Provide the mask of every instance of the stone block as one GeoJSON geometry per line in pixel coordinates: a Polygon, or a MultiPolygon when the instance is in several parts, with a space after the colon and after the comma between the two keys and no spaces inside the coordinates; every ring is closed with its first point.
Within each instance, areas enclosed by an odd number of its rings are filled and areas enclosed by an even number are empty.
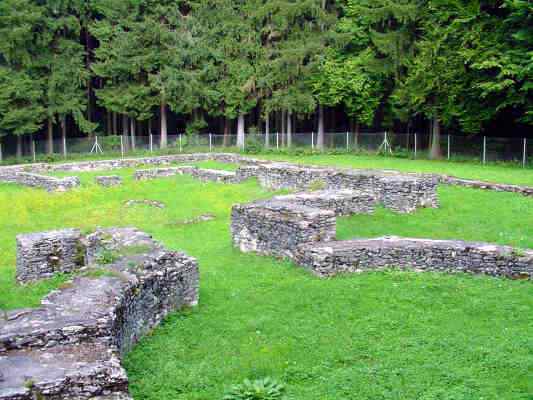
{"type": "Polygon", "coordinates": [[[330,210],[322,210],[288,202],[271,201],[260,201],[244,205],[236,205],[232,207],[231,222],[231,228],[233,245],[244,252],[256,252],[260,254],[291,258],[297,246],[303,243],[334,240],[336,232],[335,212],[330,210]]]}
{"type": "Polygon", "coordinates": [[[117,186],[122,184],[122,179],[120,176],[114,175],[111,175],[107,176],[99,176],[95,177],[95,182],[99,185],[106,187],[108,187],[117,186]]]}
{"type": "Polygon", "coordinates": [[[81,268],[85,265],[85,249],[81,241],[82,237],[80,231],[76,229],[66,229],[41,233],[23,234],[16,236],[17,248],[17,261],[16,278],[18,282],[23,283],[51,277],[55,274],[72,272],[81,268]]]}

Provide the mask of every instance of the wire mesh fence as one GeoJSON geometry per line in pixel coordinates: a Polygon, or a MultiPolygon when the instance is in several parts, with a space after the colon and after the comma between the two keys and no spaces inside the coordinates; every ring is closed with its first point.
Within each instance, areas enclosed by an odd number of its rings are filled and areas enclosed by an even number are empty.
{"type": "MultiPolygon", "coordinates": [[[[237,135],[209,134],[189,135],[173,134],[167,136],[165,146],[160,135],[146,135],[142,136],[122,135],[97,136],[80,138],[55,138],[51,143],[46,140],[36,140],[26,137],[18,142],[12,140],[0,145],[0,160],[5,162],[36,161],[63,158],[73,158],[91,155],[119,155],[123,157],[142,154],[165,153],[223,151],[246,151],[250,152],[273,151],[330,151],[361,152],[423,159],[428,157],[432,139],[428,134],[379,132],[375,133],[334,132],[326,133],[321,137],[315,132],[298,133],[288,134],[274,133],[266,134],[250,133],[245,135],[244,144],[238,145],[237,135]]],[[[439,142],[440,151],[442,158],[457,161],[466,160],[484,163],[497,162],[512,162],[525,166],[533,166],[533,139],[450,135],[441,135],[439,142]]]]}

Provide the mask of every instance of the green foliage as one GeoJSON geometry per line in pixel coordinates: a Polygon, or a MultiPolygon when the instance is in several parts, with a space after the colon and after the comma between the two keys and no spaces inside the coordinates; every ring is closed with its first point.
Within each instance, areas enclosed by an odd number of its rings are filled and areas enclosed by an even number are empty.
{"type": "Polygon", "coordinates": [[[285,390],[284,385],[269,377],[252,381],[247,379],[241,384],[232,386],[228,392],[224,395],[223,400],[281,400],[285,398],[284,394],[285,390]]]}

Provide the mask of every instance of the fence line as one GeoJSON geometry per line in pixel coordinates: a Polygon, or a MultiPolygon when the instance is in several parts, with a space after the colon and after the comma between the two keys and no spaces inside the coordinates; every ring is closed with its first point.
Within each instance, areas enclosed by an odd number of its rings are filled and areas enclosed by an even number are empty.
{"type": "MultiPolygon", "coordinates": [[[[191,136],[183,135],[168,135],[168,152],[217,151],[226,149],[255,151],[291,149],[296,150],[317,150],[319,145],[317,132],[301,133],[294,133],[289,136],[277,132],[268,134],[247,134],[241,149],[237,145],[237,135],[205,134],[191,136]]],[[[449,160],[477,160],[484,164],[496,161],[509,161],[519,163],[524,167],[533,164],[533,141],[526,138],[507,138],[454,136],[449,134],[441,136],[440,145],[443,157],[449,160]]],[[[417,133],[404,134],[387,132],[367,133],[336,132],[323,134],[323,147],[325,151],[333,150],[375,153],[416,158],[424,158],[430,144],[430,136],[417,133]]],[[[122,157],[134,153],[159,151],[161,140],[160,135],[136,136],[119,136],[98,136],[82,138],[55,139],[52,144],[54,155],[66,158],[70,155],[99,154],[118,154],[122,157]]],[[[24,144],[19,158],[34,161],[44,158],[48,155],[47,140],[31,140],[24,144]]],[[[17,158],[15,147],[0,143],[0,161],[17,158]]]]}

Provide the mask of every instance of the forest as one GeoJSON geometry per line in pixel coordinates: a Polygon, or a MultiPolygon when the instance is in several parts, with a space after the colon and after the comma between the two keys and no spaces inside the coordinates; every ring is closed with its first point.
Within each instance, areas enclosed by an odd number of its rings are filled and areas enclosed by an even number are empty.
{"type": "Polygon", "coordinates": [[[52,153],[53,138],[99,134],[142,135],[150,132],[161,136],[160,147],[166,147],[169,132],[193,135],[204,132],[237,133],[238,145],[249,132],[281,132],[284,145],[290,145],[293,132],[317,132],[316,148],[323,146],[324,132],[344,128],[356,133],[363,129],[387,129],[398,132],[425,131],[432,137],[431,157],[439,158],[438,139],[444,130],[469,135],[482,133],[502,136],[530,132],[533,121],[533,2],[526,0],[123,0],[4,0],[0,1],[0,140],[16,140],[19,152],[25,137],[37,136],[46,139],[52,153]]]}

